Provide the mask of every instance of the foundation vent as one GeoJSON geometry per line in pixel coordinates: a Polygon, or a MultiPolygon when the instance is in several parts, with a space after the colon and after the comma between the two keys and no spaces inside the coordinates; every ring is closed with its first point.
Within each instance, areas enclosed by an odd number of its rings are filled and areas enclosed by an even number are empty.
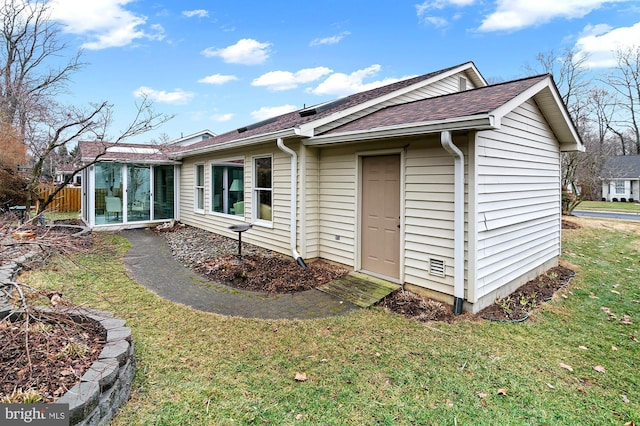
{"type": "Polygon", "coordinates": [[[445,264],[444,260],[439,259],[429,258],[429,274],[442,277],[445,277],[445,264]]]}

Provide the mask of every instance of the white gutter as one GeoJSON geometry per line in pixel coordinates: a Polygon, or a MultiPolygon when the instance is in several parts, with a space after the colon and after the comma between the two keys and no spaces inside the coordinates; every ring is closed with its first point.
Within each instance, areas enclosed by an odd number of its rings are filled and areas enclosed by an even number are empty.
{"type": "Polygon", "coordinates": [[[295,136],[296,132],[292,127],[287,129],[281,130],[269,133],[260,134],[250,137],[237,139],[213,145],[209,145],[198,148],[181,150],[167,155],[171,158],[181,160],[187,156],[191,156],[213,152],[227,149],[245,147],[264,142],[272,142],[274,138],[280,138],[288,136],[295,136]]]}
{"type": "Polygon", "coordinates": [[[456,315],[461,314],[464,300],[464,156],[461,150],[453,144],[451,133],[450,131],[445,131],[441,133],[441,143],[444,149],[454,157],[454,301],[453,310],[456,315]]]}
{"type": "Polygon", "coordinates": [[[466,130],[473,129],[478,130],[495,129],[499,127],[501,123],[497,122],[492,114],[484,114],[479,116],[459,117],[448,120],[440,120],[428,122],[412,123],[362,130],[338,133],[332,133],[325,135],[316,136],[303,140],[303,144],[307,146],[315,146],[346,142],[353,142],[353,141],[366,138],[366,140],[434,133],[446,131],[466,130]]]}
{"type": "Polygon", "coordinates": [[[300,267],[305,267],[307,266],[297,250],[297,172],[297,155],[295,151],[285,146],[282,137],[277,137],[277,144],[278,148],[287,154],[289,154],[291,158],[291,187],[290,192],[291,196],[290,209],[290,243],[293,256],[300,267]]]}

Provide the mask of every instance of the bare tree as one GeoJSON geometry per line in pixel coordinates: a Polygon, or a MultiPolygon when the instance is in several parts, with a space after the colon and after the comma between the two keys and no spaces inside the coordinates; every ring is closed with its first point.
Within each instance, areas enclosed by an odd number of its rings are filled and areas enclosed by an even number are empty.
{"type": "Polygon", "coordinates": [[[61,66],[52,66],[52,63],[58,63],[61,57],[68,57],[68,46],[58,40],[59,29],[51,19],[47,0],[28,1],[20,0],[5,0],[0,7],[2,42],[0,48],[0,68],[2,73],[0,83],[0,118],[20,130],[21,136],[26,137],[26,130],[33,115],[43,109],[47,109],[50,101],[65,88],[72,74],[80,69],[84,64],[80,62],[81,50],[71,56],[67,63],[61,66]]]}
{"type": "MultiPolygon", "coordinates": [[[[36,153],[28,187],[30,193],[38,194],[36,190],[40,182],[45,162],[50,155],[62,147],[66,147],[69,143],[80,140],[96,139],[101,140],[97,135],[104,136],[112,123],[113,106],[105,101],[88,109],[66,108],[50,118],[47,128],[37,130],[31,139],[39,141],[32,146],[36,153]]],[[[141,102],[136,105],[136,113],[126,128],[109,141],[109,145],[117,144],[131,137],[146,133],[160,126],[172,118],[171,116],[154,112],[152,103],[147,97],[143,97],[141,102]]],[[[73,178],[78,173],[99,161],[106,152],[105,150],[91,161],[75,166],[73,171],[44,199],[38,196],[38,214],[49,206],[59,193],[73,178]]]]}
{"type": "Polygon", "coordinates": [[[617,108],[619,113],[614,116],[613,124],[610,128],[616,135],[623,151],[623,155],[632,154],[640,154],[640,46],[635,46],[615,51],[617,65],[607,79],[606,83],[614,90],[618,97],[617,108]],[[632,151],[626,148],[626,139],[629,138],[632,151]]]}
{"type": "MultiPolygon", "coordinates": [[[[546,53],[539,53],[536,57],[537,67],[526,65],[525,70],[532,74],[542,72],[551,74],[560,92],[561,97],[579,133],[583,139],[589,128],[589,117],[590,111],[588,99],[588,95],[591,83],[587,78],[587,69],[585,65],[588,58],[584,56],[577,56],[574,50],[567,49],[560,55],[556,55],[553,51],[546,53]]],[[[587,195],[582,189],[580,174],[586,169],[583,164],[587,160],[584,153],[571,152],[562,154],[562,206],[563,214],[570,214],[587,195]]]]}
{"type": "MultiPolygon", "coordinates": [[[[17,130],[33,161],[27,187],[27,209],[32,203],[32,196],[39,197],[37,190],[46,167],[57,151],[80,139],[97,139],[97,135],[106,135],[113,120],[113,106],[105,101],[83,108],[62,105],[56,102],[57,95],[66,89],[72,75],[83,67],[80,51],[73,55],[68,54],[69,47],[57,39],[61,29],[50,17],[48,0],[5,0],[0,7],[2,24],[0,46],[0,122],[17,130]],[[63,66],[56,66],[62,57],[71,57],[63,66]]],[[[151,101],[146,97],[137,106],[137,112],[126,129],[114,137],[111,143],[116,143],[156,128],[172,117],[154,113],[151,101]]],[[[59,193],[61,186],[45,199],[39,199],[39,212],[45,209],[59,193]]],[[[73,172],[62,184],[67,184],[73,176],[90,164],[86,164],[73,172]]]]}

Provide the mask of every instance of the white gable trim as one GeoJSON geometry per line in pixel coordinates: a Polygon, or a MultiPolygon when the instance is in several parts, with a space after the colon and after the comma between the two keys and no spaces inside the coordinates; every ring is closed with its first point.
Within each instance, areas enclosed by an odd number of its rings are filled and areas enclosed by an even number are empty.
{"type": "Polygon", "coordinates": [[[498,128],[502,118],[528,100],[532,98],[537,102],[539,107],[553,131],[561,146],[562,151],[584,151],[585,149],[569,115],[550,76],[547,77],[493,111],[492,114],[496,117],[496,121],[498,128]]]}

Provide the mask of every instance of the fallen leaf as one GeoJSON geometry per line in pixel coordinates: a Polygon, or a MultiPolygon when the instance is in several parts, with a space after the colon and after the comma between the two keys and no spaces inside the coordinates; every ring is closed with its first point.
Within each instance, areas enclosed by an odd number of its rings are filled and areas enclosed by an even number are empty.
{"type": "Polygon", "coordinates": [[[560,367],[565,369],[571,372],[573,372],[573,368],[570,366],[566,364],[562,363],[559,363],[560,367]]]}
{"type": "Polygon", "coordinates": [[[627,422],[623,425],[626,426],[635,426],[635,425],[634,421],[630,421],[628,422],[627,422]]]}
{"type": "Polygon", "coordinates": [[[577,391],[583,394],[586,394],[586,392],[583,388],[579,387],[581,388],[577,388],[577,391]]]}
{"type": "Polygon", "coordinates": [[[555,389],[555,386],[552,385],[548,383],[545,384],[551,389],[555,389]]]}
{"type": "Polygon", "coordinates": [[[568,299],[568,296],[566,294],[562,294],[561,297],[565,299],[568,299]]]}
{"type": "Polygon", "coordinates": [[[619,291],[615,290],[611,290],[611,294],[612,293],[619,295],[621,294],[619,291]]]}
{"type": "Polygon", "coordinates": [[[507,396],[507,392],[505,388],[501,388],[497,390],[497,393],[498,395],[507,396]]]}
{"type": "Polygon", "coordinates": [[[615,284],[614,286],[613,284],[613,288],[618,288],[619,286],[619,284],[615,284]]]}
{"type": "Polygon", "coordinates": [[[579,346],[579,349],[584,350],[588,350],[588,348],[584,346],[580,345],[582,346],[579,346]]]}
{"type": "Polygon", "coordinates": [[[605,373],[606,371],[605,367],[604,367],[600,365],[593,367],[594,370],[601,373],[605,373]]]}
{"type": "Polygon", "coordinates": [[[611,349],[612,351],[616,351],[619,349],[615,346],[612,346],[611,349]]]}
{"type": "Polygon", "coordinates": [[[445,401],[445,405],[450,408],[452,408],[453,407],[453,403],[448,399],[445,401]]]}
{"type": "Polygon", "coordinates": [[[630,401],[626,395],[620,395],[622,399],[623,402],[628,404],[629,402],[630,404],[630,401]]]}
{"type": "Polygon", "coordinates": [[[301,420],[303,418],[303,414],[297,414],[295,417],[296,420],[301,420]]]}
{"type": "Polygon", "coordinates": [[[622,319],[620,321],[622,324],[629,325],[633,324],[631,320],[631,317],[627,315],[624,315],[622,319]]]}
{"type": "Polygon", "coordinates": [[[302,382],[307,380],[307,377],[306,373],[304,373],[296,372],[294,379],[297,381],[302,382]]]}
{"type": "Polygon", "coordinates": [[[594,295],[593,293],[590,293],[589,297],[592,299],[599,299],[599,297],[594,295]]]}
{"type": "Polygon", "coordinates": [[[487,393],[481,392],[476,392],[476,395],[481,399],[485,398],[489,395],[487,393]]]}
{"type": "Polygon", "coordinates": [[[608,315],[612,315],[612,313],[610,309],[611,308],[605,307],[601,307],[601,311],[602,311],[608,314],[608,315]]]}

